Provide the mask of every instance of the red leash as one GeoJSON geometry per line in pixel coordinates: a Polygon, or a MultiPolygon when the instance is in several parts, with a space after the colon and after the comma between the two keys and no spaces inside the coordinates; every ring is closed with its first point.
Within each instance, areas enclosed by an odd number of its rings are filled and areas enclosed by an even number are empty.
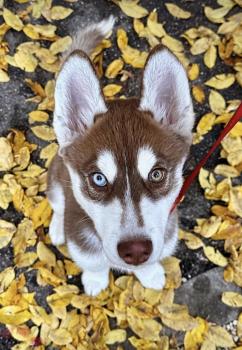
{"type": "Polygon", "coordinates": [[[218,138],[207,153],[196,166],[189,176],[186,178],[184,182],[180,192],[173,205],[170,212],[172,212],[180,202],[183,198],[188,189],[195,178],[198,174],[200,170],[207,161],[210,156],[229,132],[242,117],[242,103],[241,103],[236,111],[227,124],[221,132],[218,138]]]}

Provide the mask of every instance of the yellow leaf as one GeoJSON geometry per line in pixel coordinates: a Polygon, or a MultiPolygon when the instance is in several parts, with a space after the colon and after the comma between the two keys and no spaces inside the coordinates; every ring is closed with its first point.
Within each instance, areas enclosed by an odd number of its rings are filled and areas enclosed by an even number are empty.
{"type": "Polygon", "coordinates": [[[138,318],[132,314],[132,311],[128,309],[127,312],[127,320],[131,330],[141,338],[149,340],[158,341],[160,337],[159,335],[162,328],[161,324],[156,321],[152,319],[146,318],[138,318]]]}
{"type": "Polygon", "coordinates": [[[39,331],[37,327],[32,327],[31,329],[26,325],[15,326],[13,325],[8,325],[7,327],[11,334],[13,338],[19,341],[24,342],[31,343],[33,344],[38,334],[38,330],[39,331]]]}
{"type": "Polygon", "coordinates": [[[49,336],[49,337],[54,344],[57,345],[66,345],[71,343],[72,341],[72,337],[71,333],[64,329],[58,328],[60,329],[52,330],[50,331],[49,336]]]}
{"type": "MultiPolygon", "coordinates": [[[[0,272],[0,293],[4,292],[9,286],[11,284],[15,277],[15,272],[13,267],[9,267],[0,272]]],[[[0,227],[1,227],[1,223],[2,219],[0,222],[0,227]]],[[[1,231],[1,228],[0,229],[1,231]]]]}
{"type": "Polygon", "coordinates": [[[46,228],[49,224],[50,220],[52,211],[48,201],[47,198],[43,198],[39,203],[38,202],[32,210],[30,216],[32,220],[34,227],[34,229],[38,228],[39,226],[44,225],[46,228]]]}
{"type": "Polygon", "coordinates": [[[11,240],[13,236],[16,231],[16,229],[15,225],[11,223],[4,220],[0,220],[0,249],[8,245],[11,240]]]}
{"type": "Polygon", "coordinates": [[[216,166],[214,170],[215,174],[221,175],[225,177],[230,177],[230,178],[239,176],[240,174],[237,170],[237,169],[229,165],[224,164],[220,164],[216,166]]]}
{"type": "Polygon", "coordinates": [[[212,68],[213,68],[216,62],[217,52],[216,47],[213,45],[211,45],[206,51],[204,55],[204,62],[207,67],[211,69],[212,68]]]}
{"type": "Polygon", "coordinates": [[[169,13],[174,17],[181,19],[187,19],[191,17],[191,12],[183,10],[183,9],[176,5],[172,3],[165,3],[165,5],[169,13]]]}
{"type": "Polygon", "coordinates": [[[103,88],[103,92],[106,97],[112,97],[121,91],[122,87],[121,85],[113,84],[109,84],[107,85],[103,88]]]}
{"type": "Polygon", "coordinates": [[[233,187],[230,191],[230,195],[228,209],[233,212],[234,212],[240,217],[242,217],[242,186],[236,186],[238,187],[233,187]]]}
{"type": "Polygon", "coordinates": [[[52,43],[50,47],[50,51],[52,54],[53,55],[57,55],[55,54],[61,53],[67,50],[71,44],[72,42],[72,38],[70,36],[66,36],[64,37],[59,39],[53,43],[52,43]]]}
{"type": "Polygon", "coordinates": [[[232,137],[242,137],[242,122],[238,121],[240,122],[237,122],[235,126],[232,129],[229,134],[232,137]]]}
{"type": "Polygon", "coordinates": [[[35,58],[33,54],[27,52],[20,50],[22,51],[18,51],[14,56],[15,61],[18,67],[27,72],[34,72],[38,64],[38,60],[35,58]]]}
{"type": "Polygon", "coordinates": [[[192,88],[192,93],[195,100],[199,103],[203,103],[205,100],[205,94],[201,86],[195,85],[192,88]]]}
{"type": "Polygon", "coordinates": [[[213,77],[207,81],[206,80],[205,85],[218,89],[218,90],[227,88],[231,86],[235,81],[235,75],[231,73],[227,73],[229,74],[219,74],[213,77]]]}
{"type": "Polygon", "coordinates": [[[208,329],[208,322],[203,319],[199,317],[196,318],[198,324],[195,328],[191,330],[186,332],[185,336],[184,341],[185,350],[199,350],[202,343],[207,333],[208,329]]]}
{"type": "Polygon", "coordinates": [[[209,95],[209,105],[213,113],[217,114],[221,114],[225,111],[226,105],[225,99],[223,97],[220,93],[214,90],[212,90],[209,95]]]}
{"type": "Polygon", "coordinates": [[[210,261],[216,265],[224,267],[227,266],[228,262],[227,258],[224,257],[219,251],[220,250],[215,251],[215,248],[211,246],[204,246],[203,248],[205,256],[207,257],[209,261],[210,261]]]}
{"type": "Polygon", "coordinates": [[[162,264],[165,270],[166,276],[166,283],[165,287],[169,289],[170,288],[178,288],[181,284],[181,275],[180,264],[180,260],[174,257],[169,257],[162,260],[162,264]]]}
{"type": "Polygon", "coordinates": [[[140,51],[129,46],[127,46],[122,52],[122,56],[125,62],[135,68],[143,68],[145,64],[146,60],[148,56],[148,53],[143,51],[144,52],[140,52],[140,51]]]}
{"type": "MultiPolygon", "coordinates": [[[[217,347],[227,347],[231,348],[231,347],[235,346],[232,336],[222,327],[220,326],[215,326],[211,325],[209,328],[208,334],[207,336],[209,341],[214,343],[216,346],[217,347]]],[[[242,300],[242,295],[241,298],[242,300]]],[[[242,302],[241,305],[242,307],[242,302]]]]}
{"type": "Polygon", "coordinates": [[[208,219],[197,219],[199,226],[196,226],[194,229],[195,232],[200,234],[201,235],[206,238],[209,238],[216,234],[219,229],[221,225],[221,219],[220,217],[212,216],[208,219]]]}
{"type": "Polygon", "coordinates": [[[28,24],[27,26],[31,26],[32,30],[34,30],[36,33],[41,35],[45,37],[52,38],[56,36],[55,32],[57,28],[55,25],[50,24],[46,24],[42,25],[38,24],[33,25],[28,24]]]}
{"type": "Polygon", "coordinates": [[[213,125],[216,118],[216,116],[212,113],[207,113],[201,118],[197,126],[197,131],[200,135],[204,135],[209,131],[211,130],[213,125]]]}
{"type": "Polygon", "coordinates": [[[193,250],[195,250],[199,248],[203,247],[204,244],[203,244],[202,240],[193,234],[188,232],[186,232],[182,230],[180,230],[179,233],[179,238],[185,241],[186,246],[190,249],[193,250]]]}
{"type": "Polygon", "coordinates": [[[27,267],[28,267],[34,264],[34,263],[37,259],[37,254],[34,252],[29,252],[25,253],[20,253],[17,255],[16,255],[14,260],[15,264],[18,268],[27,267]]]}
{"type": "Polygon", "coordinates": [[[198,55],[204,53],[209,47],[209,41],[207,37],[203,37],[198,39],[197,39],[193,44],[191,48],[191,53],[194,55],[198,55]]]}
{"type": "Polygon", "coordinates": [[[148,13],[148,11],[143,7],[137,4],[139,0],[132,0],[134,1],[126,0],[113,0],[114,3],[119,6],[124,13],[128,16],[134,18],[141,18],[147,15],[148,13]]]}
{"type": "Polygon", "coordinates": [[[158,23],[157,14],[156,10],[153,10],[149,15],[147,21],[147,25],[151,33],[159,38],[161,38],[166,35],[166,32],[161,23],[158,23]]]}
{"type": "MultiPolygon", "coordinates": [[[[135,349],[144,350],[154,350],[158,349],[156,343],[150,340],[144,339],[139,339],[134,336],[132,336],[128,338],[128,340],[135,349]]],[[[168,346],[167,343],[165,341],[161,341],[163,340],[161,339],[165,337],[161,337],[159,343],[160,347],[158,348],[164,350],[169,350],[169,339],[168,342],[168,346]],[[160,344],[161,342],[161,346],[160,344]]],[[[118,349],[117,347],[117,350],[121,350],[123,349],[118,349]]]]}
{"type": "Polygon", "coordinates": [[[190,330],[197,326],[197,320],[188,314],[188,311],[187,306],[183,305],[173,304],[169,306],[167,306],[162,304],[158,306],[158,309],[161,315],[161,319],[164,324],[170,328],[171,328],[177,331],[185,331],[190,330]]]}
{"type": "Polygon", "coordinates": [[[229,153],[227,159],[229,164],[233,166],[235,166],[241,163],[242,163],[242,150],[240,150],[233,152],[229,153]]]}
{"type": "Polygon", "coordinates": [[[72,296],[74,294],[79,294],[80,291],[78,287],[75,285],[67,284],[69,285],[65,285],[59,286],[55,288],[54,289],[54,290],[58,295],[62,297],[63,296],[68,296],[68,295],[72,296]]]}
{"type": "Polygon", "coordinates": [[[173,52],[183,52],[184,50],[183,43],[178,40],[174,38],[169,35],[165,35],[162,39],[162,44],[167,47],[173,52]]]}
{"type": "Polygon", "coordinates": [[[0,68],[0,83],[8,82],[10,79],[7,72],[0,68]]]}
{"type": "Polygon", "coordinates": [[[73,11],[72,9],[61,6],[53,6],[50,11],[50,16],[51,20],[60,20],[64,19],[70,15],[73,11]]]}
{"type": "Polygon", "coordinates": [[[105,75],[107,78],[111,79],[116,77],[120,72],[123,68],[124,64],[123,60],[120,58],[118,59],[116,59],[109,64],[106,70],[105,75]]]}
{"type": "Polygon", "coordinates": [[[230,8],[222,7],[215,9],[210,8],[212,7],[206,6],[205,5],[204,12],[206,16],[211,22],[216,23],[221,23],[225,20],[224,19],[223,17],[230,11],[230,8]]]}
{"type": "Polygon", "coordinates": [[[15,165],[13,156],[12,152],[12,148],[10,143],[7,138],[1,137],[0,138],[0,171],[7,171],[9,170],[15,165]]]}
{"type": "Polygon", "coordinates": [[[188,67],[188,76],[191,81],[196,80],[198,78],[200,70],[199,69],[199,65],[194,63],[193,65],[192,63],[192,65],[188,67]]]}
{"type": "Polygon", "coordinates": [[[55,133],[53,128],[46,125],[39,125],[31,128],[32,132],[38,137],[43,140],[48,141],[52,141],[56,139],[55,133]]]}
{"type": "Polygon", "coordinates": [[[53,267],[56,265],[56,258],[54,253],[48,248],[47,247],[44,243],[40,241],[37,246],[37,252],[39,260],[41,261],[48,266],[53,267]]]}
{"type": "Polygon", "coordinates": [[[48,121],[49,117],[48,113],[41,111],[35,110],[37,111],[33,111],[28,114],[30,118],[29,120],[31,123],[35,121],[40,122],[44,122],[48,121]]]}
{"type": "Polygon", "coordinates": [[[16,163],[20,166],[18,166],[14,168],[14,172],[18,171],[23,170],[29,165],[30,159],[30,152],[28,147],[22,147],[19,151],[19,152],[15,154],[15,159],[16,163]]]}
{"type": "Polygon", "coordinates": [[[6,8],[4,8],[3,11],[3,17],[7,25],[8,25],[12,28],[17,31],[21,31],[22,30],[24,26],[23,23],[20,18],[8,9],[6,8]]]}
{"type": "Polygon", "coordinates": [[[45,286],[47,284],[53,285],[52,286],[56,287],[64,282],[64,279],[58,277],[47,269],[42,267],[41,266],[38,270],[38,272],[40,275],[40,276],[44,282],[45,286]]]}
{"type": "Polygon", "coordinates": [[[42,149],[40,153],[40,159],[46,159],[45,167],[48,168],[52,160],[56,154],[58,149],[58,145],[56,143],[52,143],[43,148],[42,149]]]}
{"type": "Polygon", "coordinates": [[[69,276],[75,276],[80,274],[81,270],[75,263],[69,260],[65,259],[64,261],[66,273],[69,276]]]}
{"type": "Polygon", "coordinates": [[[115,342],[119,342],[120,343],[125,341],[126,339],[126,331],[122,329],[115,329],[110,331],[105,335],[104,342],[105,340],[105,344],[111,345],[117,343],[115,342]]]}
{"type": "Polygon", "coordinates": [[[31,314],[26,310],[22,310],[22,308],[16,305],[12,305],[14,306],[6,306],[1,308],[0,311],[0,322],[6,324],[15,325],[19,325],[26,322],[31,318],[31,314]]]}

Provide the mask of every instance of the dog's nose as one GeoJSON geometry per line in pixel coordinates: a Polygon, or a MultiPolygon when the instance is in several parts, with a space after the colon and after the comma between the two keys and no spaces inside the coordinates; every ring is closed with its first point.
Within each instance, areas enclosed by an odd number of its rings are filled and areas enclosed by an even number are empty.
{"type": "Polygon", "coordinates": [[[118,245],[117,247],[119,256],[128,264],[137,265],[141,264],[148,260],[149,257],[152,251],[152,241],[147,239],[139,239],[141,240],[136,239],[136,240],[121,241],[118,245]]]}

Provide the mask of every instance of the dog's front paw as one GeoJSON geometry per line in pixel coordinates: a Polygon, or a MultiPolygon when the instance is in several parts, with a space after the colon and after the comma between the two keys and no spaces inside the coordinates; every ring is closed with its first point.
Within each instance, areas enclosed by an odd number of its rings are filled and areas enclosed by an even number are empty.
{"type": "Polygon", "coordinates": [[[92,272],[87,270],[85,270],[82,275],[82,281],[84,288],[85,293],[89,295],[94,296],[98,295],[101,291],[107,288],[109,281],[109,270],[105,270],[96,272],[92,272]]]}
{"type": "Polygon", "coordinates": [[[61,245],[65,243],[64,224],[64,216],[60,215],[59,215],[54,212],[53,214],[49,228],[49,235],[51,239],[52,244],[55,245],[61,245]]]}
{"type": "Polygon", "coordinates": [[[135,272],[136,277],[138,278],[143,286],[147,288],[151,288],[157,290],[162,290],[165,284],[165,276],[163,267],[158,263],[154,263],[156,264],[149,265],[135,272]]]}

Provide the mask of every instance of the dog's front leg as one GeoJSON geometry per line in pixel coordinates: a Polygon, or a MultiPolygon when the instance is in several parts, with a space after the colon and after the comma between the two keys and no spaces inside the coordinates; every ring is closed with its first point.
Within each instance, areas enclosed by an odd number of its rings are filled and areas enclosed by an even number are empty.
{"type": "Polygon", "coordinates": [[[164,287],[165,283],[165,275],[164,270],[160,263],[156,261],[156,263],[148,265],[147,265],[136,270],[134,273],[144,287],[153,289],[160,290],[164,287]]]}
{"type": "Polygon", "coordinates": [[[101,251],[97,253],[92,253],[94,252],[89,253],[82,251],[78,245],[72,240],[68,240],[67,243],[68,249],[71,256],[78,266],[83,270],[82,275],[82,281],[84,288],[85,293],[89,295],[94,296],[98,295],[102,290],[106,289],[109,283],[109,274],[110,266],[104,255],[101,251]]]}

